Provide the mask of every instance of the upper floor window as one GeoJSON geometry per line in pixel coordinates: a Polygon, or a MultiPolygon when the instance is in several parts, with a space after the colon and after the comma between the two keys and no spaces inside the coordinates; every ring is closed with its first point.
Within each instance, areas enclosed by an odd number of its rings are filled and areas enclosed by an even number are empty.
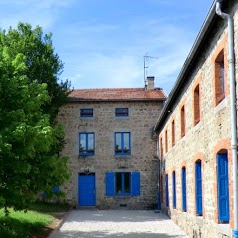
{"type": "Polygon", "coordinates": [[[167,154],[168,150],[168,138],[167,134],[168,134],[166,129],[165,134],[165,150],[167,154]]]}
{"type": "Polygon", "coordinates": [[[172,124],[172,129],[171,127],[172,131],[172,146],[175,145],[175,123],[173,119],[172,124]]]}
{"type": "Polygon", "coordinates": [[[130,132],[116,132],[115,135],[115,154],[118,155],[130,155],[131,151],[130,134],[130,132]]]}
{"type": "Polygon", "coordinates": [[[86,156],[91,156],[95,154],[95,138],[94,133],[80,133],[79,136],[79,155],[86,156]]]}
{"type": "Polygon", "coordinates": [[[216,105],[220,103],[225,97],[225,75],[224,58],[224,48],[218,55],[215,60],[215,99],[216,105]]]}
{"type": "Polygon", "coordinates": [[[93,117],[93,109],[91,108],[87,108],[83,109],[80,109],[80,117],[93,117]]]}
{"type": "Polygon", "coordinates": [[[160,139],[160,149],[161,159],[163,156],[163,141],[161,137],[160,139]]]}
{"type": "Polygon", "coordinates": [[[115,111],[115,116],[120,117],[128,117],[129,113],[128,112],[128,108],[116,108],[115,111]]]}
{"type": "Polygon", "coordinates": [[[185,108],[186,107],[182,106],[181,111],[181,137],[185,136],[185,108]]]}
{"type": "Polygon", "coordinates": [[[199,83],[194,90],[194,125],[196,125],[200,120],[200,88],[199,83]]]}

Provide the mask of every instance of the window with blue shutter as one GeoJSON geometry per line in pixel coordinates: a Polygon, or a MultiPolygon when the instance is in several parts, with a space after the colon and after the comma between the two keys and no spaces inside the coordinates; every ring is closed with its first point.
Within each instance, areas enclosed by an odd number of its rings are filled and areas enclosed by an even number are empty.
{"type": "Polygon", "coordinates": [[[174,170],[172,174],[172,178],[173,192],[173,208],[176,209],[176,174],[174,170]]]}
{"type": "Polygon", "coordinates": [[[203,212],[202,207],[202,173],[201,160],[197,160],[195,164],[195,179],[196,195],[196,214],[200,216],[201,216],[203,212]]]}
{"type": "Polygon", "coordinates": [[[135,196],[139,196],[140,194],[140,173],[138,172],[107,172],[106,175],[106,195],[109,196],[126,196],[130,195],[135,196]]]}
{"type": "Polygon", "coordinates": [[[182,211],[186,212],[187,210],[186,191],[186,169],[184,166],[182,169],[182,211]]]}
{"type": "Polygon", "coordinates": [[[168,208],[169,204],[169,190],[168,179],[168,175],[167,173],[165,178],[166,186],[166,205],[168,208]]]}
{"type": "Polygon", "coordinates": [[[229,193],[228,164],[228,158],[227,153],[223,153],[225,154],[217,154],[217,183],[218,189],[217,187],[218,195],[218,216],[219,222],[224,223],[229,223],[230,219],[230,217],[229,212],[230,214],[229,207],[229,193]]]}
{"type": "Polygon", "coordinates": [[[109,196],[114,196],[115,194],[115,173],[113,172],[107,172],[106,175],[106,195],[109,196]]]}
{"type": "Polygon", "coordinates": [[[132,172],[131,175],[131,181],[132,179],[131,187],[132,195],[135,196],[139,196],[140,194],[140,173],[138,172],[132,172]]]}

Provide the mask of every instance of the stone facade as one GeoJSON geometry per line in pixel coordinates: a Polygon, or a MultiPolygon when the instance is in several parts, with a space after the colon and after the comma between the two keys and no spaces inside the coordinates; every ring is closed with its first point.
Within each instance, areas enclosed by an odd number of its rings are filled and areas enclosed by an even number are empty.
{"type": "MultiPolygon", "coordinates": [[[[156,100],[116,100],[114,101],[105,99],[97,101],[89,99],[86,101],[80,99],[76,102],[70,102],[61,109],[58,116],[60,122],[64,125],[66,134],[66,142],[63,154],[70,156],[69,167],[72,172],[71,180],[62,187],[66,193],[68,202],[76,206],[80,206],[79,197],[79,190],[78,175],[87,172],[95,174],[96,190],[96,207],[100,209],[149,209],[157,207],[157,176],[158,172],[157,167],[158,158],[156,156],[156,138],[153,137],[153,127],[161,111],[164,101],[157,98],[156,100]],[[106,173],[111,171],[114,172],[131,172],[135,171],[140,173],[140,196],[119,196],[121,195],[109,196],[106,195],[106,173]],[[115,155],[114,132],[130,132],[131,138],[131,155],[115,155]],[[95,134],[95,156],[79,156],[79,133],[92,132],[95,134]],[[129,117],[119,117],[115,116],[115,108],[128,108],[129,112],[129,117]],[[80,109],[85,108],[93,108],[93,117],[84,118],[80,116],[80,109]]],[[[106,94],[110,95],[110,89],[106,89],[106,94]]]]}
{"type": "MultiPolygon", "coordinates": [[[[229,81],[228,50],[227,24],[225,20],[216,17],[214,22],[204,38],[207,44],[201,43],[199,50],[191,63],[190,68],[183,80],[183,86],[178,89],[173,95],[177,94],[170,103],[170,108],[167,108],[167,114],[162,119],[157,121],[158,144],[161,163],[161,175],[162,179],[160,191],[162,192],[162,210],[170,216],[181,228],[185,230],[190,237],[201,237],[205,238],[216,237],[232,237],[233,219],[233,192],[231,146],[230,101],[229,81]],[[218,154],[226,154],[228,158],[229,221],[224,224],[219,218],[218,214],[220,209],[218,199],[218,169],[217,159],[218,154]],[[216,72],[215,63],[220,52],[224,52],[224,77],[225,83],[224,97],[220,101],[216,103],[216,72]],[[201,161],[202,173],[202,214],[198,215],[196,211],[196,188],[195,163],[201,161]],[[186,168],[186,211],[183,210],[182,185],[182,167],[186,168]],[[185,113],[185,134],[181,136],[181,109],[184,106],[185,113]],[[174,171],[176,175],[176,208],[173,201],[174,196],[172,174],[174,171]],[[168,175],[169,206],[166,205],[166,175],[168,175]],[[195,92],[197,85],[199,85],[199,102],[196,101],[195,92]],[[199,105],[199,112],[198,121],[194,120],[197,106],[197,102],[199,105]],[[172,123],[174,120],[174,132],[172,132],[172,123]],[[171,142],[174,134],[174,143],[171,142]],[[166,151],[166,142],[168,148],[166,151]]],[[[235,35],[235,52],[236,62],[238,61],[238,5],[237,1],[228,1],[228,7],[225,11],[233,14],[235,35]]],[[[238,77],[238,67],[236,63],[236,80],[238,77]]]]}

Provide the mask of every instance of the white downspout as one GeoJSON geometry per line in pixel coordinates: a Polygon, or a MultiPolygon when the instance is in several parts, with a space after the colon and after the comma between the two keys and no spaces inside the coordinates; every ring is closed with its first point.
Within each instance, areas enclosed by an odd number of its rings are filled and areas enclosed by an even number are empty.
{"type": "Polygon", "coordinates": [[[216,5],[216,12],[219,16],[228,21],[228,33],[229,55],[229,69],[230,87],[231,121],[231,147],[232,151],[233,173],[233,197],[234,195],[233,203],[234,207],[233,211],[234,215],[234,238],[238,238],[238,184],[237,161],[237,119],[236,96],[236,88],[235,73],[234,40],[234,32],[233,17],[228,14],[222,12],[221,9],[221,2],[224,0],[217,0],[216,5]]]}

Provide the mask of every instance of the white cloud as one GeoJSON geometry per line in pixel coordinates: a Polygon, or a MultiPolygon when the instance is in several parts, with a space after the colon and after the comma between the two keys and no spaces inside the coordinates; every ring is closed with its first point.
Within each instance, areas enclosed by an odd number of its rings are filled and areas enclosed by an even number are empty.
{"type": "Polygon", "coordinates": [[[57,20],[60,16],[60,12],[62,8],[66,8],[72,4],[74,0],[43,0],[39,1],[31,0],[3,0],[0,2],[1,14],[0,24],[3,29],[7,29],[11,26],[16,27],[19,21],[26,22],[30,23],[33,27],[37,25],[41,25],[44,29],[48,29],[54,25],[57,20]],[[8,11],[4,11],[5,8],[8,11]]]}
{"type": "Polygon", "coordinates": [[[144,87],[144,78],[143,57],[149,50],[149,55],[158,57],[158,59],[150,59],[145,63],[148,68],[148,76],[156,76],[156,86],[164,88],[168,94],[179,72],[193,42],[194,34],[189,33],[182,27],[166,23],[164,20],[156,21],[150,21],[144,22],[131,23],[128,31],[124,32],[120,32],[121,28],[117,25],[108,25],[96,24],[92,25],[81,24],[85,27],[76,29],[72,27],[67,29],[65,33],[70,41],[64,44],[67,50],[75,53],[68,58],[65,54],[65,71],[64,76],[71,80],[72,84],[75,88],[96,87],[144,87]],[[110,38],[104,37],[110,35],[111,31],[113,34],[110,38]],[[122,40],[120,38],[123,35],[127,38],[122,40]],[[80,74],[79,78],[74,76],[80,74]]]}

